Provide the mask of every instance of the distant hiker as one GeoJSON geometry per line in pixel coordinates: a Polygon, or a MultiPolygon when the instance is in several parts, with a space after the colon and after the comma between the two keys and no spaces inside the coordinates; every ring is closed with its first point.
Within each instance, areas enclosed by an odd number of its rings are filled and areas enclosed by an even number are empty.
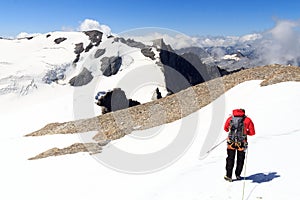
{"type": "Polygon", "coordinates": [[[255,134],[255,130],[254,125],[251,119],[245,115],[245,109],[235,109],[230,117],[226,121],[224,127],[225,132],[229,132],[227,140],[227,147],[226,170],[226,176],[223,178],[226,180],[232,182],[232,175],[235,159],[235,155],[237,151],[237,159],[235,173],[237,180],[240,180],[245,158],[245,153],[247,149],[247,135],[251,136],[255,134]]]}

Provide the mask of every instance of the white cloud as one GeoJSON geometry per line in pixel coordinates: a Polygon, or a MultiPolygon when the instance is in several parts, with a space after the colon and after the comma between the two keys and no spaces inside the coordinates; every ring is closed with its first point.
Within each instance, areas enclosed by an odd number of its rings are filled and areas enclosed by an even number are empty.
{"type": "Polygon", "coordinates": [[[173,49],[177,49],[194,46],[197,46],[197,38],[192,37],[182,34],[178,33],[170,32],[170,30],[166,30],[166,33],[163,33],[163,29],[158,32],[151,32],[151,31],[145,34],[144,32],[148,32],[146,27],[145,30],[138,29],[124,34],[121,34],[120,37],[129,38],[142,42],[146,44],[152,44],[152,41],[158,39],[163,39],[166,44],[171,46],[173,49]],[[141,32],[141,34],[138,33],[141,32]]]}
{"type": "Polygon", "coordinates": [[[299,27],[299,23],[294,21],[282,20],[281,21],[277,21],[276,26],[272,29],[269,32],[273,35],[274,39],[285,41],[283,40],[290,40],[290,39],[295,37],[295,33],[294,28],[299,27]]]}
{"type": "Polygon", "coordinates": [[[198,42],[197,42],[199,46],[208,47],[222,47],[233,46],[239,43],[249,42],[253,42],[254,41],[262,38],[262,35],[257,33],[253,34],[249,34],[242,36],[234,36],[216,37],[209,36],[207,37],[202,37],[198,38],[198,42]]]}
{"type": "Polygon", "coordinates": [[[109,26],[105,25],[100,25],[100,23],[98,21],[90,19],[85,19],[80,25],[77,30],[80,31],[97,30],[101,31],[102,32],[106,35],[108,36],[111,35],[111,30],[109,26]]]}
{"type": "Polygon", "coordinates": [[[290,63],[288,64],[298,65],[300,60],[299,51],[300,53],[300,34],[299,30],[300,26],[300,23],[296,21],[284,20],[280,20],[276,22],[275,27],[265,33],[261,41],[258,45],[258,49],[261,53],[262,57],[266,63],[274,63],[285,64],[290,63]]]}
{"type": "Polygon", "coordinates": [[[214,55],[223,56],[224,52],[221,48],[216,48],[219,47],[236,46],[243,47],[247,47],[248,43],[255,50],[258,56],[256,62],[252,63],[268,64],[272,64],[276,63],[281,64],[285,64],[300,65],[300,21],[282,20],[278,20],[273,28],[265,32],[259,33],[250,34],[239,37],[232,36],[220,37],[198,37],[198,45],[206,47],[215,47],[212,52],[214,55]]]}
{"type": "Polygon", "coordinates": [[[192,46],[196,46],[196,42],[195,38],[193,38],[183,34],[179,34],[179,33],[174,35],[162,34],[156,33],[156,38],[162,38],[166,44],[168,44],[174,49],[178,49],[192,46]]]}
{"type": "Polygon", "coordinates": [[[244,42],[257,40],[262,38],[262,35],[257,33],[253,34],[248,34],[241,37],[239,39],[240,42],[244,42]]]}
{"type": "Polygon", "coordinates": [[[225,38],[221,38],[218,37],[214,38],[199,38],[198,42],[200,46],[209,47],[228,46],[232,45],[237,42],[235,40],[233,43],[232,39],[225,38]]]}

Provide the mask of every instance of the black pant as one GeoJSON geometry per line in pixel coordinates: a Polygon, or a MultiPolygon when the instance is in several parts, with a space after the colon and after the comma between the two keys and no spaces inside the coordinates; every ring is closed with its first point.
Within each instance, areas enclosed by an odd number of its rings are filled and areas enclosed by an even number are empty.
{"type": "Polygon", "coordinates": [[[244,151],[240,151],[231,149],[227,149],[226,167],[226,176],[231,178],[232,176],[233,169],[235,160],[235,155],[237,151],[237,163],[235,173],[236,176],[240,176],[243,168],[245,157],[245,153],[244,151]]]}

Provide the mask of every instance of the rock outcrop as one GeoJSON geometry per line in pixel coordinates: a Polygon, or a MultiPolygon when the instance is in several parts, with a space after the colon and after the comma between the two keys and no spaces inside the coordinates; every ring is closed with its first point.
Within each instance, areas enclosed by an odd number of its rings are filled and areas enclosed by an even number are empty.
{"type": "Polygon", "coordinates": [[[99,45],[102,40],[103,33],[97,30],[92,30],[88,31],[84,31],[85,34],[88,35],[92,45],[97,46],[99,45]]]}
{"type": "Polygon", "coordinates": [[[92,81],[93,77],[92,73],[88,70],[89,69],[84,68],[83,69],[80,74],[79,74],[71,79],[70,80],[69,82],[71,86],[75,86],[76,87],[85,85],[92,81]]]}
{"type": "Polygon", "coordinates": [[[122,57],[117,56],[114,56],[110,57],[103,57],[101,60],[101,71],[102,71],[104,76],[111,76],[116,74],[119,70],[122,64],[122,57]]]}
{"type": "Polygon", "coordinates": [[[62,38],[57,38],[53,41],[57,44],[59,44],[64,41],[68,39],[64,37],[60,37],[62,38]]]}
{"type": "Polygon", "coordinates": [[[139,102],[131,99],[127,99],[125,92],[119,88],[115,88],[114,90],[108,92],[104,95],[99,98],[96,104],[102,107],[102,112],[103,114],[108,113],[114,111],[120,110],[135,106],[140,104],[139,102]]]}
{"type": "MultiPolygon", "coordinates": [[[[239,71],[239,72],[211,80],[188,88],[177,93],[151,102],[98,116],[93,118],[67,122],[61,123],[55,123],[49,124],[43,128],[27,135],[28,136],[39,136],[51,134],[67,134],[82,133],[90,131],[99,131],[93,138],[95,142],[92,146],[97,145],[95,144],[120,138],[127,134],[129,134],[134,130],[142,130],[168,123],[182,118],[202,108],[210,103],[235,86],[246,81],[253,80],[262,80],[261,86],[266,86],[272,84],[288,81],[300,81],[300,67],[276,65],[268,65],[239,71]],[[164,115],[164,120],[160,117],[164,115]]],[[[72,147],[71,151],[55,149],[45,152],[34,158],[36,159],[56,155],[63,155],[63,152],[69,153],[86,152],[87,150],[83,148],[76,148],[72,147]],[[58,151],[62,151],[59,153],[54,153],[58,151]]],[[[96,152],[94,149],[89,152],[96,152]]]]}

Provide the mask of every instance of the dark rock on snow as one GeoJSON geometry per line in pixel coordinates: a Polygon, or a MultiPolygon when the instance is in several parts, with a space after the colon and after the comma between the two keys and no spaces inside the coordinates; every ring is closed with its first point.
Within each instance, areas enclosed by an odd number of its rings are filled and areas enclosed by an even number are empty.
{"type": "Polygon", "coordinates": [[[132,39],[128,39],[126,40],[123,38],[115,38],[114,41],[119,42],[121,42],[131,47],[139,48],[141,49],[146,47],[146,45],[141,42],[138,42],[132,39]]]}
{"type": "Polygon", "coordinates": [[[94,47],[95,46],[91,43],[89,43],[89,45],[85,48],[85,52],[90,52],[88,51],[94,47]]]}
{"type": "Polygon", "coordinates": [[[68,38],[62,37],[58,38],[57,38],[53,41],[57,44],[59,44],[67,39],[68,38]]]}
{"type": "Polygon", "coordinates": [[[70,85],[75,86],[82,86],[88,84],[93,78],[92,73],[88,70],[86,68],[82,68],[84,69],[81,72],[81,73],[74,77],[69,81],[70,85]]]}
{"type": "Polygon", "coordinates": [[[94,58],[98,58],[103,55],[106,51],[106,49],[98,49],[95,53],[94,58]]]}
{"type": "Polygon", "coordinates": [[[75,48],[74,52],[75,54],[79,54],[83,52],[84,50],[83,43],[77,43],[79,44],[75,44],[75,48]]]}
{"type": "Polygon", "coordinates": [[[190,52],[186,53],[180,55],[173,51],[171,47],[163,42],[163,40],[158,40],[154,43],[160,47],[161,47],[160,52],[160,59],[165,77],[166,85],[168,91],[172,93],[176,93],[191,86],[193,86],[227,74],[232,73],[222,70],[216,66],[208,66],[202,62],[199,56],[194,53],[190,52]]]}
{"type": "Polygon", "coordinates": [[[111,91],[100,97],[100,98],[96,104],[102,107],[102,113],[104,114],[110,112],[119,110],[134,106],[141,104],[137,101],[131,99],[127,99],[125,92],[119,88],[115,88],[115,89],[111,91]]]}
{"type": "Polygon", "coordinates": [[[160,93],[159,88],[156,88],[154,95],[155,95],[153,99],[156,100],[157,99],[161,99],[162,98],[161,91],[160,93]]]}
{"type": "Polygon", "coordinates": [[[155,60],[155,53],[153,52],[151,47],[149,48],[142,48],[141,51],[143,55],[152,59],[153,60],[155,60]]]}
{"type": "Polygon", "coordinates": [[[115,75],[119,70],[122,64],[122,58],[118,56],[114,56],[110,57],[105,57],[101,59],[102,64],[101,65],[101,71],[102,71],[104,76],[108,76],[115,75]]]}
{"type": "Polygon", "coordinates": [[[80,54],[77,54],[75,60],[74,58],[73,64],[77,63],[78,62],[80,58],[80,54]]]}
{"type": "Polygon", "coordinates": [[[84,31],[85,34],[89,36],[90,42],[91,40],[92,45],[97,46],[99,45],[102,40],[103,33],[97,30],[92,30],[88,31],[84,31]]]}

